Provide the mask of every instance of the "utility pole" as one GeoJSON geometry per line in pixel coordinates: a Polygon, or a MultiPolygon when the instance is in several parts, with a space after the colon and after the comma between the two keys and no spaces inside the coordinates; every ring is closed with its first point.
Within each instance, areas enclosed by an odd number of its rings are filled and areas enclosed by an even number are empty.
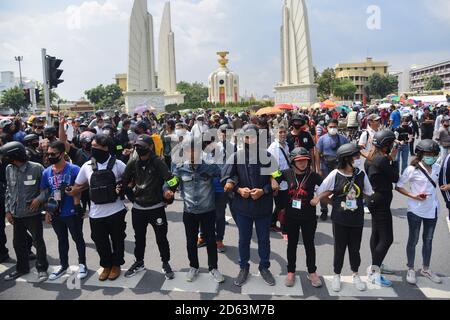
{"type": "Polygon", "coordinates": [[[21,63],[23,60],[23,56],[15,56],[15,60],[19,63],[19,67],[20,83],[20,88],[23,89],[22,73],[21,68],[21,63]]]}
{"type": "Polygon", "coordinates": [[[49,83],[48,66],[48,62],[46,56],[46,50],[44,47],[42,50],[42,54],[43,74],[43,82],[45,101],[45,108],[47,117],[47,121],[48,125],[51,121],[50,112],[50,100],[49,83]]]}

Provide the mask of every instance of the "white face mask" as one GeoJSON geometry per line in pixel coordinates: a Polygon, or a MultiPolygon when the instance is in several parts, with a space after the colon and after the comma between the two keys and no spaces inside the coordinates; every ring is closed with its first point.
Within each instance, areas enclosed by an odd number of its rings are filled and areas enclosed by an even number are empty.
{"type": "Polygon", "coordinates": [[[336,128],[331,128],[333,129],[329,129],[329,131],[328,131],[330,135],[334,136],[338,134],[338,129],[336,128]]]}
{"type": "Polygon", "coordinates": [[[362,163],[362,160],[360,159],[355,159],[353,163],[353,167],[356,168],[357,168],[361,167],[362,163]]]}

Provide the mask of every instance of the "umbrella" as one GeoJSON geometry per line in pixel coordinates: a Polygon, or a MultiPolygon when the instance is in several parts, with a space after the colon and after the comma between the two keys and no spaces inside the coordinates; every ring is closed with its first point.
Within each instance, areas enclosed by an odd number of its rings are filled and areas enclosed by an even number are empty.
{"type": "Polygon", "coordinates": [[[139,105],[136,107],[134,112],[140,114],[145,113],[143,112],[148,111],[152,112],[157,110],[153,107],[150,107],[145,104],[141,104],[143,105],[139,105]]]}
{"type": "Polygon", "coordinates": [[[396,102],[400,102],[400,100],[401,100],[399,96],[395,96],[391,97],[391,100],[396,102]]]}
{"type": "Polygon", "coordinates": [[[389,103],[385,103],[380,105],[379,104],[378,109],[388,109],[393,105],[389,103]]]}
{"type": "Polygon", "coordinates": [[[347,113],[352,111],[352,109],[347,106],[343,105],[339,106],[338,105],[335,109],[339,111],[340,111],[344,110],[346,113],[347,111],[347,113]]]}
{"type": "Polygon", "coordinates": [[[277,108],[271,107],[267,107],[259,110],[256,113],[257,116],[266,115],[280,114],[284,112],[283,111],[277,108]]]}
{"type": "Polygon", "coordinates": [[[281,110],[295,110],[295,107],[291,104],[279,104],[274,107],[277,108],[281,110]]]}
{"type": "Polygon", "coordinates": [[[337,104],[330,100],[327,100],[323,102],[323,107],[326,108],[333,108],[337,106],[337,104]]]}

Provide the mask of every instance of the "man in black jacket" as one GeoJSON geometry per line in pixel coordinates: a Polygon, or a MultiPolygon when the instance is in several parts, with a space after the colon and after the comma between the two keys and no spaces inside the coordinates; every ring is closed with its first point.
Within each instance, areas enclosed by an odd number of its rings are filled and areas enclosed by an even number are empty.
{"type": "Polygon", "coordinates": [[[170,185],[176,184],[175,180],[163,160],[155,155],[153,139],[147,135],[140,135],[136,141],[135,146],[137,157],[131,158],[127,165],[122,178],[123,187],[131,190],[127,194],[130,199],[133,203],[132,214],[132,223],[135,234],[135,248],[134,253],[136,261],[125,274],[125,277],[131,277],[145,269],[144,260],[147,226],[151,224],[155,232],[156,240],[160,254],[166,279],[174,279],[174,274],[169,263],[170,257],[170,250],[167,238],[168,226],[165,210],[166,202],[164,201],[173,199],[173,193],[169,191],[163,192],[163,186],[166,181],[170,185]]]}

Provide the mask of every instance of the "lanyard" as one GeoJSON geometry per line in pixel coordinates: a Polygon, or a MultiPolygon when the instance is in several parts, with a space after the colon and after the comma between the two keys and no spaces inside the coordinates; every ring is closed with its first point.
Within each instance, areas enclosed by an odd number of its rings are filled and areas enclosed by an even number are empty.
{"type": "Polygon", "coordinates": [[[310,175],[311,177],[311,172],[309,172],[306,176],[306,173],[301,183],[299,184],[297,179],[297,175],[295,175],[295,179],[298,187],[297,188],[296,196],[297,198],[302,195],[303,191],[302,192],[304,185],[305,187],[307,180],[308,182],[310,175]]]}
{"type": "Polygon", "coordinates": [[[60,173],[59,178],[58,177],[56,173],[56,169],[54,165],[52,169],[55,179],[55,185],[57,190],[59,186],[59,180],[61,180],[62,177],[64,172],[67,165],[65,165],[65,167],[63,169],[60,173]]]}

